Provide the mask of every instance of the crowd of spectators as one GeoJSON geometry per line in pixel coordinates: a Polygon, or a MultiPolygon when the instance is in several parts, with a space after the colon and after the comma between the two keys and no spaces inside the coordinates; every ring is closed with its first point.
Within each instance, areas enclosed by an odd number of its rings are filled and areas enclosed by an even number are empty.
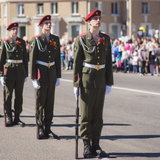
{"type": "MultiPolygon", "coordinates": [[[[160,40],[157,39],[159,38],[139,38],[135,39],[130,39],[126,41],[127,40],[121,39],[111,39],[112,56],[113,68],[115,72],[134,73],[140,73],[141,75],[145,75],[147,74],[160,76],[160,40]]],[[[72,70],[73,68],[73,59],[74,59],[73,55],[73,51],[74,41],[70,40],[66,43],[61,44],[61,52],[60,50],[61,56],[61,61],[62,69],[65,70],[72,70]]],[[[28,48],[29,42],[28,44],[26,40],[27,49],[29,52],[29,46],[28,48]]]]}
{"type": "Polygon", "coordinates": [[[160,75],[160,41],[156,38],[138,38],[133,40],[131,39],[125,42],[125,41],[117,39],[112,40],[111,45],[112,43],[112,56],[114,71],[119,72],[117,71],[121,71],[125,73],[139,73],[142,75],[149,74],[153,76],[154,75],[160,75]]]}
{"type": "Polygon", "coordinates": [[[69,40],[67,44],[62,44],[61,47],[61,52],[60,50],[61,58],[61,66],[63,70],[72,70],[73,68],[73,44],[74,46],[73,41],[69,40]]]}
{"type": "MultiPolygon", "coordinates": [[[[150,74],[151,76],[155,75],[159,76],[160,74],[160,41],[156,38],[139,38],[132,40],[133,39],[126,40],[128,41],[121,39],[113,39],[111,40],[112,54],[113,68],[115,72],[134,73],[139,73],[142,75],[150,74]]],[[[61,47],[61,59],[62,69],[65,70],[73,69],[73,41],[68,41],[68,43],[66,44],[62,44],[61,47]]]]}

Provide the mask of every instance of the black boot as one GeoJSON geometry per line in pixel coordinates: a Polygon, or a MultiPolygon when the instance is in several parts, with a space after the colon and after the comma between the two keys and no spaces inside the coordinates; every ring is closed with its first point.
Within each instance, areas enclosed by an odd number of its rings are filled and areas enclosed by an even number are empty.
{"type": "Polygon", "coordinates": [[[5,125],[6,127],[10,127],[13,126],[12,115],[7,115],[6,113],[5,118],[5,125]]]}
{"type": "Polygon", "coordinates": [[[93,155],[99,157],[97,158],[109,157],[109,154],[104,151],[103,151],[99,145],[99,139],[95,139],[97,140],[92,140],[92,153],[93,155]]]}
{"type": "Polygon", "coordinates": [[[20,125],[22,127],[26,126],[25,125],[25,123],[20,120],[19,115],[15,115],[14,122],[13,120],[13,125],[20,125]]]}
{"type": "Polygon", "coordinates": [[[42,126],[37,126],[37,139],[46,139],[46,137],[44,133],[44,130],[42,126]]]}
{"type": "Polygon", "coordinates": [[[60,140],[60,137],[51,131],[50,126],[48,127],[47,125],[45,128],[45,132],[44,133],[47,138],[52,137],[54,139],[60,140]]]}
{"type": "Polygon", "coordinates": [[[84,146],[84,153],[83,154],[84,158],[94,158],[94,156],[91,151],[91,149],[90,140],[83,140],[84,146]]]}

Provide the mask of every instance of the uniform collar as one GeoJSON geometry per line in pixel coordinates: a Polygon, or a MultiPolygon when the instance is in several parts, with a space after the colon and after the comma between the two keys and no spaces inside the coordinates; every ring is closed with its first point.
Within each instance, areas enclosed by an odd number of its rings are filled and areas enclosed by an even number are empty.
{"type": "Polygon", "coordinates": [[[86,33],[87,41],[92,45],[96,45],[96,44],[90,31],[88,29],[87,35],[86,33]]]}
{"type": "MultiPolygon", "coordinates": [[[[42,33],[41,37],[43,41],[44,41],[48,42],[46,37],[49,36],[49,38],[51,34],[47,35],[43,33],[42,33]]],[[[49,39],[50,41],[50,38],[49,39]]]]}
{"type": "Polygon", "coordinates": [[[16,44],[14,43],[18,40],[18,36],[15,40],[11,37],[9,37],[9,40],[8,40],[10,44],[16,44]]]}
{"type": "MultiPolygon", "coordinates": [[[[86,35],[87,39],[90,43],[92,45],[96,45],[96,42],[94,40],[92,35],[90,31],[88,30],[87,34],[86,35]]],[[[99,36],[100,38],[104,37],[102,33],[100,32],[99,31],[99,36]]]]}

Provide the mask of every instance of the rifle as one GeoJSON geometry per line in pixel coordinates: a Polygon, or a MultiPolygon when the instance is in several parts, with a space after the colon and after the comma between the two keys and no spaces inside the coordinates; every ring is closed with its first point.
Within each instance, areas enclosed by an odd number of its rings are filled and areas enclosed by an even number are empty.
{"type": "Polygon", "coordinates": [[[5,86],[3,86],[3,99],[4,97],[3,101],[4,105],[3,103],[4,109],[3,107],[4,111],[4,116],[5,124],[5,128],[7,126],[6,121],[7,121],[6,118],[7,115],[6,114],[5,104],[6,100],[5,98],[6,98],[5,90],[5,86]]]}
{"type": "Polygon", "coordinates": [[[75,132],[75,159],[78,159],[78,141],[79,133],[78,135],[79,127],[78,129],[79,125],[79,84],[78,87],[78,92],[77,90],[78,93],[77,94],[76,105],[77,103],[76,108],[76,119],[75,132]]]}

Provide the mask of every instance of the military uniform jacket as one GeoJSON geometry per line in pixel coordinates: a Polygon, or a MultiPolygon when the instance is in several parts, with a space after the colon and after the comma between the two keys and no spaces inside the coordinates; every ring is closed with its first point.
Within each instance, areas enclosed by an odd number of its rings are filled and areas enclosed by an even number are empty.
{"type": "Polygon", "coordinates": [[[5,78],[11,80],[13,79],[22,80],[26,77],[28,76],[28,59],[26,49],[25,41],[18,37],[17,38],[15,42],[14,42],[12,38],[8,38],[2,41],[0,52],[0,76],[2,76],[7,77],[5,78]],[[14,63],[10,62],[7,62],[7,60],[14,60],[14,63]],[[21,63],[16,63],[16,61],[18,61],[20,60],[23,62],[21,63]]]}
{"type": "Polygon", "coordinates": [[[79,35],[76,39],[74,46],[74,86],[78,86],[78,81],[82,87],[87,88],[100,88],[105,86],[106,85],[113,85],[113,81],[112,62],[111,49],[110,38],[109,36],[100,32],[99,35],[100,37],[97,44],[96,43],[93,38],[91,33],[89,31],[85,34],[79,35]],[[105,68],[100,69],[98,70],[93,68],[87,67],[86,68],[83,64],[84,62],[89,64],[98,65],[105,65],[105,68]]]}
{"type": "Polygon", "coordinates": [[[55,81],[56,78],[60,78],[61,76],[61,71],[60,52],[60,46],[59,37],[52,34],[49,35],[49,40],[48,42],[44,34],[40,34],[42,35],[35,36],[33,39],[32,47],[31,52],[31,57],[30,61],[31,65],[31,79],[38,79],[42,82],[48,82],[48,80],[53,81],[51,80],[55,81]],[[46,63],[50,63],[55,62],[55,65],[49,67],[39,64],[37,64],[37,61],[45,62],[46,63]]]}

